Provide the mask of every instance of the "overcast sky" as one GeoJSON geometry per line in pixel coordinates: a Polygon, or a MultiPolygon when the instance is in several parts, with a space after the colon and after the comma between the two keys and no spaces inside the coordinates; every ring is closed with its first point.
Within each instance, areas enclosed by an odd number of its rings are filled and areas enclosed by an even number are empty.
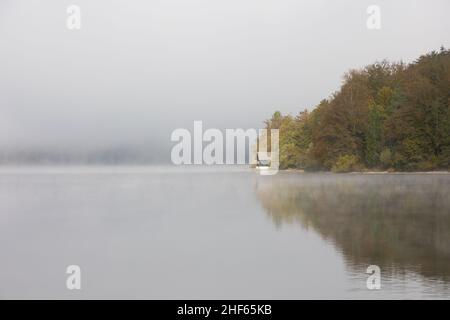
{"type": "Polygon", "coordinates": [[[450,45],[450,0],[327,1],[271,0],[74,0],[0,0],[0,152],[14,149],[65,148],[73,150],[96,149],[125,145],[138,148],[152,146],[155,153],[170,157],[170,132],[179,127],[192,128],[194,120],[203,120],[205,127],[230,128],[258,128],[275,110],[295,114],[303,108],[311,108],[339,88],[344,73],[351,68],[357,68],[381,59],[411,61],[421,54],[450,45]],[[381,7],[381,30],[370,30],[366,28],[367,8],[371,3],[381,7]],[[67,30],[67,6],[75,4],[81,8],[81,30],[67,30]]]}

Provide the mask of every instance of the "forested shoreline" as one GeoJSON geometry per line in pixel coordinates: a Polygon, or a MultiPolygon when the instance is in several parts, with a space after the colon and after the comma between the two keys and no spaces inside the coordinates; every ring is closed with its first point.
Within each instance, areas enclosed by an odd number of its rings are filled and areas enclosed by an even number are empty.
{"type": "Polygon", "coordinates": [[[450,50],[443,47],[439,50],[421,56],[411,63],[381,61],[367,66],[362,69],[349,71],[345,76],[341,88],[327,99],[322,100],[312,111],[304,110],[295,116],[282,114],[277,110],[270,119],[265,121],[266,129],[280,129],[280,169],[294,168],[311,171],[326,170],[340,172],[374,170],[413,171],[449,170],[450,166],[450,50]]]}

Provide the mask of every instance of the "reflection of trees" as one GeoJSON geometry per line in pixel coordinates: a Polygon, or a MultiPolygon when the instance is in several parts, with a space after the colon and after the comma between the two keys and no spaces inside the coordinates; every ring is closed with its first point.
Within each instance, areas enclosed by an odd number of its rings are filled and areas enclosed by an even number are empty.
{"type": "Polygon", "coordinates": [[[396,266],[403,270],[411,268],[426,276],[450,279],[450,175],[315,175],[280,174],[270,180],[259,180],[256,189],[263,206],[276,225],[287,223],[299,223],[303,226],[312,228],[331,241],[341,250],[350,264],[377,264],[381,267],[386,266],[396,266]]]}

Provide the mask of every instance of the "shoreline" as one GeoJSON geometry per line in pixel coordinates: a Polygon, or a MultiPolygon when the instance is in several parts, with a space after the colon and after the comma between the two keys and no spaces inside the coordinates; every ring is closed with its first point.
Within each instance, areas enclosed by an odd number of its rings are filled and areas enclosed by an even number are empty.
{"type": "Polygon", "coordinates": [[[365,174],[369,175],[386,174],[424,174],[422,175],[431,174],[450,174],[450,171],[442,171],[444,170],[438,171],[358,171],[342,172],[336,173],[338,172],[326,171],[306,171],[302,169],[279,169],[280,172],[290,172],[297,173],[312,174],[317,173],[334,174],[338,175],[347,174],[365,174]]]}
{"type": "MultiPolygon", "coordinates": [[[[82,165],[68,164],[39,164],[29,165],[0,165],[0,174],[15,173],[81,173],[153,173],[157,172],[161,173],[192,172],[190,173],[207,171],[212,172],[238,172],[253,171],[257,169],[247,165],[179,165],[145,164],[86,164],[82,165]]],[[[441,170],[431,171],[354,171],[345,172],[321,171],[306,171],[302,169],[296,169],[290,168],[288,169],[278,169],[279,172],[284,173],[311,174],[323,174],[346,175],[350,174],[373,175],[409,175],[413,174],[418,175],[445,175],[450,174],[450,171],[441,170]]]]}

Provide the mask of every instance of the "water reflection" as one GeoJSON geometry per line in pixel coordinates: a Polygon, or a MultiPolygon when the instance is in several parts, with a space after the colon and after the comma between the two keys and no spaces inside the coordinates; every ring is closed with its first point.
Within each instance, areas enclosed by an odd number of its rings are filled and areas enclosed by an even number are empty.
{"type": "Polygon", "coordinates": [[[277,226],[297,223],[304,227],[313,229],[325,239],[333,242],[338,250],[342,252],[350,268],[360,265],[377,264],[386,272],[400,276],[412,271],[430,279],[436,279],[448,284],[450,279],[450,174],[419,174],[397,175],[393,174],[373,175],[350,174],[346,175],[281,173],[270,179],[258,179],[256,186],[256,192],[266,212],[277,226]]]}

